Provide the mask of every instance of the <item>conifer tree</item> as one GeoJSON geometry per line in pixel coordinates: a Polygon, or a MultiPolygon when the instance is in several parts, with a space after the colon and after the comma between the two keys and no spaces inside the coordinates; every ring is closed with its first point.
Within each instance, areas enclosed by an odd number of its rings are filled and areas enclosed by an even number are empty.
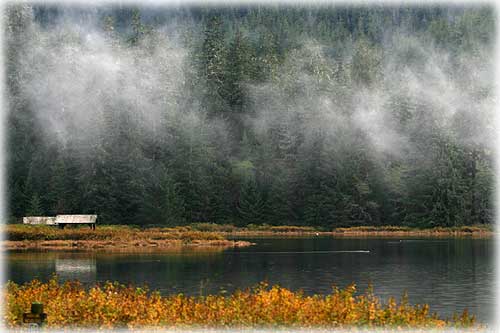
{"type": "Polygon", "coordinates": [[[26,211],[27,216],[43,216],[44,214],[39,195],[36,193],[34,193],[31,198],[29,206],[27,212],[26,211]]]}

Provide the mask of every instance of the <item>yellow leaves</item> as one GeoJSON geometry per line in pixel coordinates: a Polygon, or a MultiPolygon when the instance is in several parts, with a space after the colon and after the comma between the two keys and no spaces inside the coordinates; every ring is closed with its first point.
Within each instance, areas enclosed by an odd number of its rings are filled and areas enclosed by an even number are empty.
{"type": "Polygon", "coordinates": [[[42,301],[47,314],[48,326],[54,328],[69,326],[111,328],[130,327],[154,327],[207,326],[211,327],[262,326],[343,327],[354,326],[431,327],[439,328],[452,326],[467,327],[474,324],[475,318],[466,312],[448,322],[439,318],[435,315],[429,315],[429,305],[410,306],[405,296],[399,304],[393,297],[383,305],[370,289],[364,294],[357,296],[355,284],[342,289],[335,288],[330,295],[305,296],[302,292],[296,292],[277,286],[270,287],[265,282],[244,291],[239,291],[227,296],[218,294],[201,297],[188,297],[181,294],[162,297],[158,292],[150,292],[147,287],[124,286],[118,283],[107,283],[86,289],[78,282],[59,283],[55,278],[46,283],[35,280],[23,285],[8,283],[5,287],[4,297],[8,303],[4,319],[10,327],[21,325],[22,313],[29,311],[31,301],[42,301]]]}
{"type": "Polygon", "coordinates": [[[376,304],[374,303],[370,303],[368,313],[368,319],[369,321],[373,321],[375,319],[376,313],[376,304]]]}

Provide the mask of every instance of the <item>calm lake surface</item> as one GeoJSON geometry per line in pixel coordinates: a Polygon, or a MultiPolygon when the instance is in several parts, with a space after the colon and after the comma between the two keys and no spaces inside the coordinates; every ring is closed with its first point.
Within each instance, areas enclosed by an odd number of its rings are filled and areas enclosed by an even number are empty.
{"type": "Polygon", "coordinates": [[[65,252],[9,252],[6,257],[8,279],[21,284],[35,278],[45,281],[57,272],[61,280],[78,279],[89,285],[108,280],[137,284],[148,284],[151,289],[160,290],[162,294],[181,293],[192,295],[226,292],[253,286],[263,280],[295,290],[301,289],[306,293],[330,293],[334,284],[342,288],[354,281],[358,286],[358,290],[364,291],[371,281],[374,287],[375,294],[386,300],[390,295],[399,298],[406,290],[411,304],[429,303],[431,311],[447,317],[466,308],[484,323],[492,322],[495,303],[494,254],[494,239],[484,239],[355,239],[320,237],[316,238],[269,238],[249,239],[258,245],[247,248],[208,252],[187,251],[167,254],[105,254],[65,252]]]}

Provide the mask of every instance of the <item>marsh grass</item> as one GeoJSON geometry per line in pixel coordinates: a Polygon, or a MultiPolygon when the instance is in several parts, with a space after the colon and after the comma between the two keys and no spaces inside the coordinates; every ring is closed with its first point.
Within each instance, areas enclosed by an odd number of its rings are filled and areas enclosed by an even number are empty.
{"type": "Polygon", "coordinates": [[[214,247],[221,248],[252,246],[251,242],[240,240],[229,240],[220,232],[208,232],[193,230],[188,227],[176,227],[172,228],[158,227],[143,229],[127,226],[100,226],[95,230],[83,227],[74,227],[63,229],[51,226],[19,225],[8,225],[3,228],[6,241],[2,244],[6,250],[67,250],[100,251],[124,251],[128,252],[135,251],[170,251],[187,247],[205,248],[207,251],[214,247]]]}
{"type": "Polygon", "coordinates": [[[414,228],[406,226],[362,226],[342,228],[335,228],[332,232],[337,233],[366,234],[370,233],[377,234],[385,233],[404,234],[404,233],[416,235],[437,235],[441,234],[456,235],[479,234],[491,234],[494,228],[490,225],[473,225],[471,226],[438,227],[430,228],[414,228]]]}
{"type": "Polygon", "coordinates": [[[185,241],[200,240],[224,240],[225,238],[222,234],[215,232],[208,232],[192,230],[184,227],[172,228],[164,228],[158,227],[143,229],[126,226],[98,226],[95,231],[87,227],[70,227],[63,229],[59,229],[53,226],[33,225],[8,225],[4,227],[5,239],[10,241],[39,240],[96,240],[94,241],[117,240],[123,241],[132,240],[181,240],[185,241]]]}
{"type": "Polygon", "coordinates": [[[362,226],[346,228],[337,228],[330,231],[307,226],[291,226],[249,225],[245,227],[236,227],[232,225],[219,225],[211,223],[198,223],[186,226],[166,227],[150,226],[146,228],[136,226],[114,225],[99,225],[95,231],[85,226],[60,229],[54,226],[13,224],[2,226],[6,242],[4,243],[5,249],[34,249],[55,250],[72,248],[85,250],[90,249],[147,249],[151,248],[164,249],[189,245],[194,246],[242,247],[252,245],[252,243],[242,240],[236,242],[235,238],[254,237],[309,237],[322,236],[345,237],[445,237],[490,237],[494,234],[491,226],[467,226],[443,228],[418,229],[402,226],[362,226]],[[226,239],[234,236],[234,240],[226,239]]]}
{"type": "Polygon", "coordinates": [[[78,327],[118,328],[161,327],[294,327],[337,328],[357,326],[362,327],[438,328],[467,327],[474,325],[475,318],[466,312],[447,320],[430,313],[428,305],[410,305],[406,296],[399,301],[393,298],[384,303],[374,295],[371,288],[359,295],[354,284],[342,289],[334,288],[330,294],[307,296],[301,291],[296,292],[277,286],[272,286],[262,283],[255,287],[228,295],[188,296],[181,294],[162,296],[157,292],[151,291],[146,287],[128,286],[110,282],[87,289],[77,281],[61,283],[55,277],[46,283],[35,280],[22,285],[9,282],[4,293],[6,308],[5,316],[6,324],[10,327],[20,327],[23,313],[29,310],[31,302],[36,301],[43,302],[48,318],[47,327],[58,328],[71,326],[78,327]]]}
{"type": "Polygon", "coordinates": [[[234,234],[247,235],[267,233],[274,234],[304,234],[309,235],[318,233],[323,235],[334,234],[369,234],[392,233],[399,234],[403,233],[414,234],[448,234],[452,235],[479,234],[489,234],[493,232],[492,226],[486,225],[447,227],[439,227],[427,229],[421,229],[404,226],[362,226],[343,228],[335,228],[329,231],[322,228],[317,228],[309,226],[274,226],[265,224],[261,225],[249,225],[245,227],[238,227],[228,224],[220,225],[213,223],[195,223],[187,226],[165,227],[151,226],[147,228],[141,228],[136,226],[118,225],[99,225],[95,231],[85,226],[60,229],[54,226],[13,224],[4,226],[3,230],[6,240],[14,241],[29,240],[146,240],[224,240],[226,235],[234,234]]]}

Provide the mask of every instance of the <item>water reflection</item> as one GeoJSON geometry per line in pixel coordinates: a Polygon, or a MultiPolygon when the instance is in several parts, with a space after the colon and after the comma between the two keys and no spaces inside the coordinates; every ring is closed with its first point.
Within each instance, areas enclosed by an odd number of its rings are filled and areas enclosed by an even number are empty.
{"type": "Polygon", "coordinates": [[[55,258],[55,272],[61,279],[66,280],[79,280],[85,283],[94,282],[96,281],[96,258],[55,258]]]}
{"type": "Polygon", "coordinates": [[[145,284],[165,294],[181,292],[190,295],[208,294],[247,288],[264,281],[295,290],[302,289],[306,294],[319,293],[330,293],[334,284],[342,288],[354,281],[362,291],[372,282],[376,293],[385,300],[390,296],[401,296],[406,290],[411,303],[429,303],[432,310],[444,316],[450,316],[455,312],[467,308],[483,322],[488,322],[492,317],[494,305],[494,286],[493,239],[420,239],[402,241],[391,239],[336,239],[319,237],[311,239],[252,239],[256,246],[219,252],[197,252],[125,254],[65,253],[56,252],[42,253],[19,253],[13,252],[8,254],[8,278],[19,283],[35,278],[46,280],[55,272],[63,279],[78,279],[89,285],[110,280],[124,283],[145,284]]]}
{"type": "Polygon", "coordinates": [[[94,284],[97,280],[97,260],[95,254],[89,253],[53,252],[10,252],[7,257],[7,262],[8,278],[16,282],[25,282],[34,279],[45,281],[53,275],[56,274],[62,281],[67,280],[78,280],[86,284],[94,284]]]}

